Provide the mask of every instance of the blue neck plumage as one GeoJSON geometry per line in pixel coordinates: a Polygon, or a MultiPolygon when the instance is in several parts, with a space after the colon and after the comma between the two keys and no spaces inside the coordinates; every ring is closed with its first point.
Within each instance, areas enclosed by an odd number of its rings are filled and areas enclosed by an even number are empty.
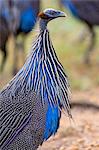
{"type": "MultiPolygon", "coordinates": [[[[31,77],[31,83],[29,83],[30,89],[32,85],[36,92],[40,92],[40,93],[42,97],[42,103],[46,103],[47,101],[47,108],[46,119],[46,123],[44,135],[44,140],[46,140],[53,134],[55,134],[59,126],[59,122],[61,114],[59,108],[57,107],[61,107],[59,102],[59,98],[56,99],[58,99],[57,102],[58,100],[57,104],[54,104],[55,98],[54,99],[55,95],[57,97],[58,93],[56,93],[57,85],[56,86],[54,79],[55,81],[54,73],[56,72],[54,66],[54,65],[51,61],[55,60],[53,58],[49,58],[51,54],[49,42],[49,34],[47,29],[46,28],[46,23],[44,24],[42,24],[41,33],[38,38],[39,39],[36,47],[35,52],[34,52],[32,57],[34,57],[33,61],[31,64],[31,71],[30,71],[33,75],[33,80],[31,77]],[[54,60],[49,60],[52,59],[54,60]]],[[[29,75],[28,77],[30,77],[30,72],[29,75]]]]}
{"type": "Polygon", "coordinates": [[[40,93],[42,100],[43,106],[46,102],[48,107],[47,106],[46,121],[46,126],[44,136],[44,140],[45,140],[53,134],[55,134],[58,128],[61,114],[60,108],[61,110],[62,106],[64,110],[68,112],[69,116],[70,114],[69,98],[68,91],[68,82],[67,77],[65,74],[64,70],[57,57],[54,49],[49,37],[49,33],[47,29],[43,30],[41,30],[41,31],[37,38],[32,47],[32,50],[24,66],[23,67],[16,76],[14,82],[14,86],[12,90],[15,91],[17,90],[19,86],[22,86],[22,89],[29,90],[33,90],[37,93],[40,93]]]}

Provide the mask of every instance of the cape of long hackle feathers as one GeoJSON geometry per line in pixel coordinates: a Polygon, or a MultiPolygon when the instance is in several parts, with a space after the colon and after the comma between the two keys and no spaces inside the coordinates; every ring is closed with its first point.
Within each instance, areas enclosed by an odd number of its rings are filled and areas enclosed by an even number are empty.
{"type": "Polygon", "coordinates": [[[12,88],[12,91],[14,95],[18,89],[25,90],[23,89],[29,90],[33,90],[37,93],[40,93],[42,99],[43,105],[45,101],[48,101],[51,105],[53,107],[55,105],[59,106],[59,109],[63,109],[62,108],[68,113],[69,117],[73,117],[71,115],[70,109],[69,96],[69,88],[68,79],[64,71],[63,67],[59,61],[57,57],[51,41],[50,40],[49,33],[47,29],[43,30],[45,31],[40,31],[39,35],[38,36],[34,42],[32,46],[31,52],[28,57],[26,62],[22,68],[13,79],[8,86],[8,88],[12,88]]]}

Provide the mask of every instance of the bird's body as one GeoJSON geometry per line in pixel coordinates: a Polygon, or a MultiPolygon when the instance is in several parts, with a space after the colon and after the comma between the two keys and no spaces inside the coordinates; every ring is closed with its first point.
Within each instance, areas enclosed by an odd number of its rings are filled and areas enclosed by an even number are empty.
{"type": "Polygon", "coordinates": [[[99,0],[60,0],[61,4],[70,10],[73,16],[78,19],[85,23],[89,29],[89,31],[91,35],[91,40],[87,51],[85,57],[85,63],[89,63],[90,61],[90,54],[93,49],[93,48],[95,44],[95,37],[96,35],[94,30],[94,26],[99,26],[99,0]]]}
{"type": "MultiPolygon", "coordinates": [[[[67,111],[68,115],[71,116],[70,112],[69,95],[69,87],[67,77],[62,66],[57,57],[54,49],[52,44],[50,40],[48,29],[46,28],[47,22],[45,26],[40,23],[41,28],[40,33],[34,43],[33,43],[31,52],[27,59],[27,60],[23,67],[2,91],[0,91],[0,100],[1,106],[0,104],[1,130],[1,141],[0,145],[2,150],[26,150],[24,149],[32,150],[36,150],[38,147],[40,145],[52,135],[56,133],[58,128],[61,115],[61,110],[62,108],[67,111]]],[[[64,16],[59,10],[57,16],[59,17],[64,16]]],[[[52,10],[47,12],[49,14],[52,12],[56,13],[58,11],[50,9],[52,10]]],[[[46,19],[41,18],[40,22],[46,22],[46,19]]],[[[44,12],[46,16],[47,10],[44,12]]]]}

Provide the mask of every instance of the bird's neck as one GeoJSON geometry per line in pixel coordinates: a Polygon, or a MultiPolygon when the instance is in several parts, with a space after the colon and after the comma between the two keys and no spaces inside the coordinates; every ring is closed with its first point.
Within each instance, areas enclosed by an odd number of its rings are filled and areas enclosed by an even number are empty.
{"type": "Polygon", "coordinates": [[[44,31],[47,27],[48,20],[42,19],[41,20],[40,18],[39,23],[40,30],[44,31]]]}

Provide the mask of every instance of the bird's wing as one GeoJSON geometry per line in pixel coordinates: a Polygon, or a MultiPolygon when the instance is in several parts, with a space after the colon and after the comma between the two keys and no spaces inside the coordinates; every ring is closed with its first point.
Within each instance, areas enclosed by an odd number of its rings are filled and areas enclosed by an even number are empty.
{"type": "Polygon", "coordinates": [[[36,95],[33,91],[31,92],[26,92],[22,94],[22,92],[16,93],[15,97],[14,97],[9,93],[5,92],[1,92],[0,95],[0,121],[0,147],[2,148],[7,145],[11,143],[14,139],[23,129],[29,122],[31,120],[32,114],[33,104],[33,100],[35,103],[36,95]]]}

